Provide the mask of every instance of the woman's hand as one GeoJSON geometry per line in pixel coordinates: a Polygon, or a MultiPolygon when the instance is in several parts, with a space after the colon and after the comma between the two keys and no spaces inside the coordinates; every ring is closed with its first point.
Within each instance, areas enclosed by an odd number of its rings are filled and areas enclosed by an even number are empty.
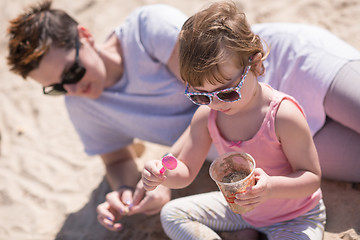
{"type": "Polygon", "coordinates": [[[132,199],[133,191],[130,187],[122,187],[117,190],[111,192],[106,195],[106,201],[102,203],[97,206],[97,211],[98,215],[97,218],[100,224],[109,230],[114,231],[119,231],[122,229],[123,225],[120,223],[118,221],[125,216],[128,215],[133,204],[133,197],[132,199]]]}
{"type": "Polygon", "coordinates": [[[123,229],[123,225],[119,222],[123,217],[133,215],[139,213],[143,213],[149,215],[159,213],[161,209],[166,203],[170,201],[171,197],[171,192],[169,188],[162,186],[157,187],[154,191],[148,192],[143,188],[143,184],[141,180],[137,184],[135,191],[130,188],[126,187],[122,187],[115,191],[110,192],[106,196],[106,201],[98,205],[97,210],[99,223],[109,230],[114,231],[119,231],[123,229]]]}
{"type": "Polygon", "coordinates": [[[140,180],[135,191],[133,198],[134,203],[132,208],[130,208],[130,213],[129,211],[128,215],[131,215],[139,213],[143,213],[149,215],[155,214],[160,212],[161,208],[168,202],[170,201],[171,197],[171,192],[169,188],[162,185],[158,186],[155,190],[151,191],[146,191],[143,187],[143,182],[140,180]]]}

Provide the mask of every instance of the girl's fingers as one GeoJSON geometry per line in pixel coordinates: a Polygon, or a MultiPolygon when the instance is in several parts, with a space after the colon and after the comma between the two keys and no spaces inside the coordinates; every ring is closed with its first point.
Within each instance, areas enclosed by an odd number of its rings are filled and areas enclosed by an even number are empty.
{"type": "Polygon", "coordinates": [[[151,173],[152,172],[146,171],[144,169],[142,176],[142,180],[144,187],[147,191],[151,191],[155,189],[157,186],[161,184],[165,181],[166,177],[165,175],[161,175],[160,173],[156,175],[151,173]]]}
{"type": "Polygon", "coordinates": [[[243,198],[241,194],[237,194],[235,199],[234,202],[239,205],[245,207],[253,207],[253,206],[258,204],[261,203],[261,196],[257,195],[251,195],[248,197],[243,198]]]}

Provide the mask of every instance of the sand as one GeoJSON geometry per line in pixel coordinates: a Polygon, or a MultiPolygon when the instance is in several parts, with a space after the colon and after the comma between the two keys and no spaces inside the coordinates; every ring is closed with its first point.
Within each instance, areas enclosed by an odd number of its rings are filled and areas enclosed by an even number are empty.
{"type": "MultiPolygon", "coordinates": [[[[57,239],[61,240],[122,239],[138,240],[143,239],[167,239],[161,228],[158,214],[154,216],[136,215],[125,220],[125,229],[119,233],[109,232],[97,223],[95,209],[96,205],[104,200],[105,194],[110,190],[104,178],[104,168],[100,158],[85,156],[82,145],[67,115],[62,97],[46,97],[42,95],[41,86],[33,81],[25,81],[8,71],[5,59],[7,53],[6,28],[8,20],[16,16],[23,7],[34,1],[26,0],[3,1],[0,4],[0,49],[0,131],[1,135],[0,156],[0,240],[40,240],[57,239]]],[[[360,0],[305,0],[299,1],[277,0],[273,1],[265,0],[240,0],[240,4],[245,10],[251,23],[277,21],[311,23],[328,29],[360,50],[360,35],[359,24],[360,0]]],[[[137,7],[145,4],[166,3],[177,7],[189,15],[206,5],[211,1],[199,0],[170,0],[166,1],[146,0],[54,0],[54,6],[66,9],[95,34],[95,41],[103,41],[113,28],[122,22],[129,13],[137,7]]],[[[352,183],[324,180],[322,186],[328,217],[325,240],[347,239],[360,239],[360,188],[352,183]]],[[[217,189],[208,174],[208,162],[202,169],[196,181],[188,188],[175,191],[173,196],[177,197],[217,189]]],[[[168,147],[142,142],[146,148],[141,159],[158,158],[166,151],[168,147]]]]}

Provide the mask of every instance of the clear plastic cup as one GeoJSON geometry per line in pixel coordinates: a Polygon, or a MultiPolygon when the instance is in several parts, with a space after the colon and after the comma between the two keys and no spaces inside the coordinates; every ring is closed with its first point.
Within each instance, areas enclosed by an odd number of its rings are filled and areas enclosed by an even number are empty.
{"type": "Polygon", "coordinates": [[[251,208],[245,208],[239,205],[234,202],[235,198],[235,194],[245,192],[247,187],[255,185],[254,171],[255,167],[255,161],[251,155],[247,153],[243,152],[229,152],[218,157],[214,160],[210,166],[209,172],[211,177],[216,183],[218,187],[221,191],[229,205],[231,210],[235,213],[242,214],[253,209],[251,208]]]}

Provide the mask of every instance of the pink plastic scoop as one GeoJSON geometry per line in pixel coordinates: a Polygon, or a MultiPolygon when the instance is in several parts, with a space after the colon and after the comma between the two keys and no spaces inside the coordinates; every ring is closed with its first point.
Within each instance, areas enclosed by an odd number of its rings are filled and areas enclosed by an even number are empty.
{"type": "Polygon", "coordinates": [[[165,155],[162,159],[162,163],[163,167],[160,170],[160,174],[162,174],[164,173],[166,169],[173,170],[176,168],[178,163],[176,158],[171,154],[169,154],[165,155]]]}

